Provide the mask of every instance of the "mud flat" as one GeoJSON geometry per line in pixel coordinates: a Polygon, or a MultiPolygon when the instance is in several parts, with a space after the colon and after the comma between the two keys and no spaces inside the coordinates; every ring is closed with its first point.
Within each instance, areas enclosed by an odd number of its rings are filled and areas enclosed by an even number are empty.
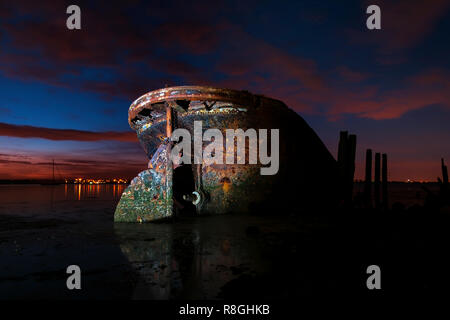
{"type": "Polygon", "coordinates": [[[422,206],[398,207],[386,212],[360,209],[326,212],[311,212],[303,216],[285,215],[281,217],[275,212],[268,216],[247,215],[224,215],[181,218],[171,222],[142,224],[112,223],[118,196],[112,196],[107,189],[79,194],[73,186],[66,191],[64,186],[14,186],[2,187],[0,207],[0,298],[114,299],[231,299],[241,297],[245,299],[295,299],[302,296],[345,295],[368,294],[365,282],[367,278],[366,268],[374,263],[381,267],[383,293],[388,294],[434,293],[436,289],[448,287],[449,280],[443,276],[450,266],[446,258],[450,237],[448,231],[450,212],[448,206],[437,209],[422,206]],[[79,265],[82,271],[82,289],[71,291],[66,288],[66,267],[73,264],[79,265]],[[15,197],[11,193],[21,193],[15,197]]]}
{"type": "MultiPolygon", "coordinates": [[[[251,295],[256,297],[279,298],[298,295],[304,287],[298,285],[300,256],[304,256],[307,244],[312,238],[312,221],[307,223],[292,217],[286,217],[282,220],[272,217],[237,216],[229,215],[182,219],[169,223],[138,224],[112,223],[114,203],[96,203],[92,201],[77,202],[78,208],[58,213],[41,214],[27,217],[8,214],[0,214],[0,247],[2,258],[0,262],[0,298],[108,299],[112,298],[163,299],[185,298],[190,299],[217,299],[251,295]],[[80,265],[82,272],[82,290],[70,291],[66,289],[66,267],[72,264],[80,265]]],[[[313,267],[313,259],[305,263],[313,267]]],[[[326,226],[319,226],[325,230],[326,226]]]]}

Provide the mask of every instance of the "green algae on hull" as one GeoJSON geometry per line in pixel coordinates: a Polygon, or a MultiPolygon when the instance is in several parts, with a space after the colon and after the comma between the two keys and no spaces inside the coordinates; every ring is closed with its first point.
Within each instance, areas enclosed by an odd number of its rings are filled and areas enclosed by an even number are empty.
{"type": "Polygon", "coordinates": [[[173,175],[173,167],[167,163],[167,145],[163,145],[156,156],[156,160],[151,164],[152,168],[142,171],[131,182],[129,186],[125,189],[117,206],[115,211],[114,218],[114,222],[146,222],[165,219],[172,217],[173,197],[172,191],[173,175]]]}

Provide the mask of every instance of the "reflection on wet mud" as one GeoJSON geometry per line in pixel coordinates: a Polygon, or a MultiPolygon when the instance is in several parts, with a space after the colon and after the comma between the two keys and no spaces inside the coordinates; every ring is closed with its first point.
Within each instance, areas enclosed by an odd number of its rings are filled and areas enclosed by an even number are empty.
{"type": "Polygon", "coordinates": [[[229,216],[219,216],[180,221],[174,223],[140,224],[115,223],[115,231],[122,251],[139,275],[140,280],[136,288],[134,298],[162,299],[179,298],[199,299],[206,298],[220,298],[223,293],[221,289],[232,280],[244,275],[253,276],[270,272],[272,261],[264,257],[262,244],[258,237],[252,237],[252,227],[248,228],[248,221],[244,222],[229,216]]]}

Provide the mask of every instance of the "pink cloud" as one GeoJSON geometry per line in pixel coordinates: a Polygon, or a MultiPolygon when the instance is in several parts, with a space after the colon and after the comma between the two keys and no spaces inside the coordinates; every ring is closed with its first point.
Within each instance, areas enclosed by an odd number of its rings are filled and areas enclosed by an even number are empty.
{"type": "Polygon", "coordinates": [[[82,141],[92,141],[109,140],[127,142],[137,142],[137,138],[135,133],[131,131],[119,132],[112,131],[102,132],[85,131],[69,129],[58,129],[21,125],[17,125],[4,123],[0,123],[0,136],[16,137],[21,138],[39,138],[57,141],[63,140],[82,141]]]}

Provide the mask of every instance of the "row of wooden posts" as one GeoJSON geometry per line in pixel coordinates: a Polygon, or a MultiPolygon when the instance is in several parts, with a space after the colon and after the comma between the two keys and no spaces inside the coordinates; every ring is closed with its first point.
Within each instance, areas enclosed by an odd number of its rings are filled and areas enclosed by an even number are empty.
{"type": "MultiPolygon", "coordinates": [[[[365,176],[363,198],[365,208],[374,208],[380,210],[388,210],[389,206],[388,195],[388,175],[387,154],[376,152],[374,158],[375,162],[374,173],[372,169],[373,154],[371,149],[366,149],[366,156],[365,176]],[[372,180],[372,171],[374,174],[372,180]]],[[[349,135],[347,131],[341,131],[340,136],[338,152],[338,165],[340,174],[341,188],[341,199],[345,207],[353,207],[353,188],[355,168],[356,144],[356,135],[352,134],[349,135]]],[[[446,199],[446,203],[450,202],[450,189],[448,171],[443,159],[441,159],[442,180],[438,176],[438,181],[440,185],[440,197],[446,199]]]]}
{"type": "MultiPolygon", "coordinates": [[[[366,153],[365,184],[364,182],[364,203],[367,208],[371,208],[375,205],[376,209],[388,210],[388,195],[387,154],[375,153],[375,164],[373,190],[374,190],[372,199],[372,150],[367,148],[366,153]]],[[[342,185],[342,199],[345,207],[351,207],[353,204],[353,187],[355,167],[356,145],[356,135],[352,134],[349,135],[347,131],[341,131],[340,136],[338,152],[338,163],[342,185]]]]}
{"type": "Polygon", "coordinates": [[[374,183],[373,184],[374,190],[373,195],[374,202],[372,199],[372,150],[367,148],[366,153],[366,165],[365,172],[364,193],[364,197],[365,207],[372,208],[374,204],[376,209],[388,210],[388,191],[387,186],[388,182],[387,173],[387,154],[375,153],[374,183]],[[381,185],[380,182],[380,166],[381,168],[381,185]],[[381,163],[379,162],[381,157],[381,163]]]}

